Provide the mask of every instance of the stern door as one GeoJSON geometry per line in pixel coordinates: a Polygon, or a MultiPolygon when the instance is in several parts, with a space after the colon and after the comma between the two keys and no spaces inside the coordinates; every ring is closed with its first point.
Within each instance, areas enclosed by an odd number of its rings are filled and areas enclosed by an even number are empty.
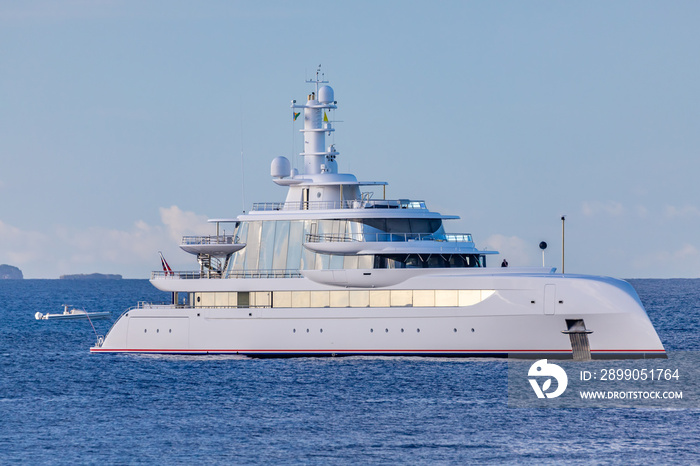
{"type": "Polygon", "coordinates": [[[550,284],[544,285],[544,315],[554,315],[555,313],[556,289],[556,285],[550,284]]]}

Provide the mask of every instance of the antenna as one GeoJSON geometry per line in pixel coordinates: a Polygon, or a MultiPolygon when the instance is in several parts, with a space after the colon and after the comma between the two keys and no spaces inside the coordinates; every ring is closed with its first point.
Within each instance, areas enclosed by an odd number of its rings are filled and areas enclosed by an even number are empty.
{"type": "Polygon", "coordinates": [[[292,108],[292,113],[291,130],[292,134],[291,143],[291,152],[290,152],[292,164],[292,173],[296,166],[295,147],[296,149],[296,137],[295,124],[296,118],[295,111],[294,107],[296,103],[296,100],[292,100],[291,104],[292,108]]]}
{"type": "Polygon", "coordinates": [[[242,111],[243,107],[242,102],[242,98],[239,94],[240,104],[240,110],[241,114],[240,121],[240,141],[241,151],[240,149],[241,157],[241,178],[242,200],[242,211],[245,215],[245,205],[246,207],[245,198],[245,182],[244,163],[243,140],[243,116],[242,111]]]}
{"type": "Polygon", "coordinates": [[[244,154],[242,144],[241,142],[241,178],[242,200],[242,210],[245,215],[245,186],[244,179],[245,181],[244,166],[244,154]]]}
{"type": "Polygon", "coordinates": [[[566,215],[562,215],[561,219],[562,225],[562,273],[563,275],[565,271],[564,267],[565,261],[565,231],[565,221],[566,215]]]}
{"type": "Polygon", "coordinates": [[[321,70],[321,64],[319,64],[316,73],[316,96],[318,96],[319,86],[318,88],[319,80],[319,74],[321,70]]]}

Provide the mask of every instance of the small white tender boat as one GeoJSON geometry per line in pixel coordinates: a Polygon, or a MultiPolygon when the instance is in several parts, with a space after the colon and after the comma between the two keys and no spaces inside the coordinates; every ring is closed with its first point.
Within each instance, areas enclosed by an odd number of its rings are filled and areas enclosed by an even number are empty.
{"type": "Polygon", "coordinates": [[[109,311],[93,312],[88,312],[84,310],[76,309],[69,309],[69,305],[64,305],[64,309],[63,313],[49,314],[51,313],[44,314],[37,312],[34,317],[38,320],[63,320],[90,319],[96,320],[97,319],[108,319],[111,315],[109,311]]]}

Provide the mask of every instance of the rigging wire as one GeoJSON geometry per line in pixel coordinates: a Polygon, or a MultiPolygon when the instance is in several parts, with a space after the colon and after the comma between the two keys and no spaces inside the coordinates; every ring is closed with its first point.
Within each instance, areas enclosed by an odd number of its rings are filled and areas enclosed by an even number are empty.
{"type": "Polygon", "coordinates": [[[241,178],[242,200],[242,211],[245,215],[245,205],[246,207],[245,198],[245,182],[244,161],[243,138],[243,115],[242,111],[243,107],[242,102],[242,96],[239,95],[240,107],[239,105],[240,113],[240,138],[241,170],[241,178]]]}

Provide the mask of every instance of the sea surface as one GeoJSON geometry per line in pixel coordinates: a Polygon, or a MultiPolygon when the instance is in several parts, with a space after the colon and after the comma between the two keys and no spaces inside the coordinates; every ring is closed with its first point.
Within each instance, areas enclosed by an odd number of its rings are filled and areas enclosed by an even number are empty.
{"type": "MultiPolygon", "coordinates": [[[[1,280],[0,285],[0,464],[400,464],[513,463],[700,464],[700,409],[670,407],[666,409],[623,408],[519,409],[507,407],[508,361],[499,360],[420,358],[326,358],[250,359],[241,357],[167,356],[89,354],[96,337],[88,321],[36,321],[34,313],[60,312],[64,303],[94,311],[111,310],[114,319],[139,301],[165,302],[170,296],[155,289],[145,280],[83,281],[55,280],[1,280]]],[[[657,280],[632,280],[667,351],[700,351],[700,280],[657,280]]],[[[98,334],[106,334],[111,321],[94,321],[98,334]]]]}

